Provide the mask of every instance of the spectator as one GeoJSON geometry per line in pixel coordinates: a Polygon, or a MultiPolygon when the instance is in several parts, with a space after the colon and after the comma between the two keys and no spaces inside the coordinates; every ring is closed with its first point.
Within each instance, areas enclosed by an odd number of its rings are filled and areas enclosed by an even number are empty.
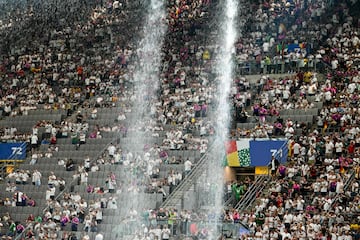
{"type": "Polygon", "coordinates": [[[188,158],[184,163],[184,166],[185,176],[189,175],[190,171],[191,172],[193,164],[188,158]]]}
{"type": "Polygon", "coordinates": [[[32,175],[32,181],[33,185],[40,187],[41,183],[41,178],[42,176],[40,172],[36,169],[35,169],[32,175]]]}

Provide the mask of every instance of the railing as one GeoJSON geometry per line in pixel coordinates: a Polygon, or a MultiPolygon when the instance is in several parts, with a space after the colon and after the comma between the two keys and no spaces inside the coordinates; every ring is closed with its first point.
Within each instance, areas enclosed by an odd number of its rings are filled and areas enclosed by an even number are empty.
{"type": "Polygon", "coordinates": [[[300,70],[304,70],[319,71],[323,72],[329,70],[329,65],[321,59],[314,59],[311,66],[307,63],[304,67],[300,67],[300,61],[303,61],[303,59],[297,59],[296,61],[286,62],[282,61],[277,63],[273,62],[269,64],[265,64],[262,66],[254,60],[250,60],[240,61],[237,63],[237,67],[236,69],[239,74],[244,75],[268,74],[285,74],[291,72],[296,72],[300,70]]]}
{"type": "MultiPolygon", "coordinates": [[[[201,231],[206,230],[214,229],[214,225],[217,233],[221,233],[223,236],[239,238],[242,234],[250,232],[241,222],[227,222],[220,219],[212,219],[212,220],[201,218],[203,219],[190,219],[190,220],[178,218],[171,219],[167,218],[161,219],[151,219],[144,221],[139,220],[141,219],[128,219],[118,224],[112,229],[112,233],[117,236],[117,239],[124,239],[135,232],[139,225],[144,224],[147,226],[162,226],[167,225],[171,231],[171,235],[176,232],[176,234],[179,238],[177,239],[186,239],[184,238],[195,236],[202,232],[210,234],[209,231],[201,231]]],[[[210,239],[219,239],[214,237],[210,239]]]]}
{"type": "Polygon", "coordinates": [[[236,209],[239,210],[244,210],[251,206],[254,202],[255,201],[258,194],[259,193],[265,188],[268,182],[269,178],[269,176],[265,175],[261,175],[263,176],[258,176],[255,181],[249,188],[245,193],[240,200],[235,206],[236,209]]]}
{"type": "Polygon", "coordinates": [[[215,150],[219,150],[217,149],[222,146],[219,142],[215,140],[211,145],[207,152],[204,154],[193,168],[190,173],[186,176],[184,180],[180,182],[180,183],[161,205],[162,208],[168,208],[168,207],[176,205],[178,202],[183,196],[185,191],[189,190],[190,186],[194,183],[194,180],[201,176],[204,172],[204,168],[208,158],[209,157],[211,152],[215,150]]]}
{"type": "Polygon", "coordinates": [[[225,207],[229,206],[229,207],[234,203],[235,199],[234,194],[230,194],[232,195],[225,201],[224,205],[225,207]]]}

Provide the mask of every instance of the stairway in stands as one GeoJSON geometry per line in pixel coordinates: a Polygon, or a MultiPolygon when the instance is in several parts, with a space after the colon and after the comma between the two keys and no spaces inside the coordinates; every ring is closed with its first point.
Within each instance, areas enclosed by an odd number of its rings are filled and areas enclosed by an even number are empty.
{"type": "Polygon", "coordinates": [[[236,209],[240,212],[251,208],[253,204],[256,200],[259,195],[263,193],[268,186],[268,185],[270,178],[268,175],[259,175],[261,176],[256,176],[256,179],[239,201],[235,206],[236,209]]]}
{"type": "Polygon", "coordinates": [[[166,199],[161,205],[162,208],[171,209],[169,208],[183,209],[184,205],[185,195],[191,190],[195,190],[195,184],[198,182],[199,178],[205,174],[206,165],[210,158],[214,155],[220,151],[223,151],[223,144],[216,140],[213,144],[205,154],[201,158],[195,166],[191,171],[185,178],[174,190],[166,199]]]}

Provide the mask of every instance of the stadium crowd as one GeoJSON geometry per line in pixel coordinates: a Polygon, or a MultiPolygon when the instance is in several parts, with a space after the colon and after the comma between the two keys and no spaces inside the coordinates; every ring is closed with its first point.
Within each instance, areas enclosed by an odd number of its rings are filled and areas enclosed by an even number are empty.
{"type": "MultiPolygon", "coordinates": [[[[239,212],[235,209],[225,209],[220,217],[225,222],[246,224],[250,231],[240,239],[359,239],[356,226],[359,201],[359,151],[360,138],[358,101],[359,81],[359,23],[350,0],[336,4],[332,1],[306,1],[261,1],[260,5],[255,2],[241,8],[252,10],[241,16],[240,25],[243,30],[236,45],[236,58],[239,64],[254,62],[258,73],[265,73],[256,83],[250,83],[245,76],[235,76],[232,92],[234,117],[243,122],[255,122],[254,129],[235,128],[233,137],[260,137],[285,136],[289,138],[289,161],[277,167],[271,180],[269,194],[259,196],[255,210],[239,212]],[[281,118],[285,110],[307,110],[319,108],[319,113],[311,124],[281,118]],[[267,75],[284,70],[289,75],[280,79],[267,75]],[[290,49],[290,44],[297,44],[298,48],[290,49]],[[325,79],[320,79],[320,75],[325,73],[325,79]]],[[[57,151],[56,138],[71,138],[77,149],[89,138],[100,138],[106,132],[119,132],[124,139],[129,131],[135,131],[126,122],[126,115],[131,112],[133,97],[133,75],[138,62],[133,33],[138,33],[142,18],[133,13],[140,2],[120,1],[100,1],[97,6],[83,4],[68,6],[46,6],[53,11],[38,11],[35,6],[11,12],[10,17],[1,20],[1,38],[13,38],[12,46],[3,46],[3,57],[1,63],[0,107],[4,118],[26,115],[33,109],[61,109],[66,111],[66,119],[60,122],[41,121],[29,132],[23,133],[10,126],[3,129],[2,140],[26,140],[32,145],[31,160],[34,165],[43,158],[49,158],[57,151]],[[89,126],[86,120],[97,119],[97,109],[122,105],[122,110],[112,124],[89,126]],[[50,32],[33,34],[43,25],[49,26],[50,32]],[[35,24],[40,23],[36,28],[24,31],[23,23],[35,24]],[[25,47],[15,40],[35,39],[25,47]],[[55,20],[56,16],[69,16],[68,21],[55,20]],[[45,152],[40,147],[41,143],[50,145],[45,152]],[[88,19],[79,18],[79,12],[86,13],[88,19]],[[44,134],[40,136],[38,128],[45,128],[44,134]],[[69,23],[76,27],[76,31],[72,31],[69,23]]],[[[210,8],[217,1],[169,1],[168,6],[168,31],[163,49],[164,57],[160,81],[159,100],[150,111],[154,122],[142,124],[143,131],[154,137],[162,135],[164,140],[156,145],[144,147],[144,159],[148,164],[144,166],[134,166],[136,154],[129,151],[120,142],[111,144],[99,158],[93,159],[84,155],[84,162],[75,167],[71,159],[60,159],[58,164],[74,174],[75,183],[86,187],[84,192],[65,192],[58,200],[55,193],[64,192],[65,181],[54,174],[49,175],[45,192],[46,211],[38,216],[31,214],[21,222],[11,220],[11,212],[2,216],[4,239],[11,239],[24,232],[26,239],[76,239],[71,232],[84,231],[83,239],[91,239],[85,232],[98,232],[93,239],[100,240],[104,238],[101,226],[105,209],[118,209],[115,193],[126,191],[120,178],[110,171],[103,186],[92,186],[87,179],[103,165],[122,165],[131,172],[139,167],[143,175],[148,176],[146,191],[163,193],[165,199],[199,160],[171,156],[171,150],[194,150],[205,153],[216,127],[209,116],[216,103],[217,80],[212,69],[218,48],[210,29],[201,30],[211,17],[210,8]],[[159,177],[161,165],[180,163],[185,165],[183,169],[170,170],[166,176],[159,177]],[[97,199],[88,201],[82,196],[86,193],[98,194],[97,199]],[[171,129],[165,129],[165,125],[172,125],[171,129]]],[[[209,237],[206,228],[197,229],[190,223],[213,219],[211,214],[200,210],[148,209],[144,213],[144,229],[135,239],[166,239],[181,234],[202,239],[209,237]]],[[[36,202],[24,192],[18,189],[20,185],[33,184],[39,187],[45,182],[41,172],[20,169],[7,176],[7,190],[14,198],[3,198],[3,206],[36,206],[36,202]]],[[[129,218],[140,218],[141,214],[129,210],[129,218]]],[[[141,191],[140,180],[129,191],[141,191]]]]}

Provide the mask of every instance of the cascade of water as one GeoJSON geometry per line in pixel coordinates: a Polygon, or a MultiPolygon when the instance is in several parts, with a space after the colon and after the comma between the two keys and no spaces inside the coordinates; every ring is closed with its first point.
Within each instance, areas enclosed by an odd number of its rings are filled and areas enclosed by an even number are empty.
{"type": "MultiPolygon", "coordinates": [[[[216,124],[216,139],[219,144],[224,144],[228,136],[228,132],[230,121],[230,104],[228,100],[233,79],[234,66],[233,57],[235,50],[235,43],[237,36],[236,22],[238,6],[237,0],[228,0],[223,2],[224,6],[223,7],[224,11],[220,21],[220,25],[221,27],[219,36],[222,36],[218,44],[222,47],[216,55],[216,71],[218,83],[217,102],[214,113],[212,117],[216,124]]],[[[212,198],[210,209],[214,218],[209,223],[209,234],[211,234],[210,239],[216,239],[216,237],[220,235],[221,227],[221,219],[219,222],[219,216],[221,215],[223,208],[223,191],[224,177],[223,166],[224,150],[221,146],[212,156],[209,161],[206,180],[209,187],[209,198],[212,198]]]]}
{"type": "Polygon", "coordinates": [[[137,63],[132,77],[134,89],[133,96],[134,101],[132,108],[131,118],[129,118],[129,131],[126,139],[124,139],[127,145],[126,151],[129,153],[130,166],[125,167],[126,176],[124,176],[124,183],[122,187],[121,206],[123,213],[120,219],[126,226],[129,235],[141,231],[142,222],[140,220],[141,214],[148,210],[155,199],[149,199],[144,192],[145,186],[149,184],[149,160],[155,152],[151,152],[152,137],[146,136],[144,129],[153,123],[151,112],[157,100],[157,93],[159,82],[159,70],[161,63],[161,54],[164,37],[167,29],[165,1],[159,0],[151,0],[148,9],[146,20],[144,24],[141,36],[142,36],[137,49],[137,63]]]}

